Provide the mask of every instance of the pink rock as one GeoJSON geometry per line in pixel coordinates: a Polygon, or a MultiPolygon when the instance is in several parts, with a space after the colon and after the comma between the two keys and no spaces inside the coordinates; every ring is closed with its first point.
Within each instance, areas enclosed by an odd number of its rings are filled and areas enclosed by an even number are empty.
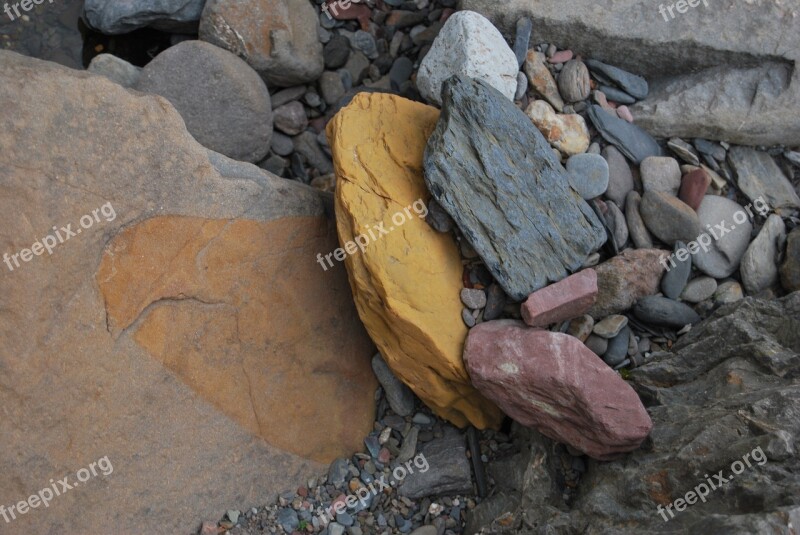
{"type": "Polygon", "coordinates": [[[204,521],[201,526],[200,535],[217,535],[221,532],[216,522],[208,521],[204,521]]]}
{"type": "Polygon", "coordinates": [[[371,9],[367,6],[363,4],[349,3],[345,4],[332,0],[327,0],[328,11],[334,20],[358,20],[362,30],[368,31],[371,13],[371,9]]]}
{"type": "Polygon", "coordinates": [[[609,460],[639,447],[652,429],[652,421],[635,391],[608,366],[577,339],[565,334],[530,328],[515,320],[498,320],[480,324],[469,331],[464,353],[464,360],[474,386],[485,396],[496,403],[506,414],[521,424],[532,427],[552,439],[566,444],[598,460],[609,460]]]}
{"type": "Polygon", "coordinates": [[[552,57],[548,59],[548,62],[552,64],[565,63],[573,59],[574,53],[570,50],[563,50],[555,53],[552,57]]]}
{"type": "Polygon", "coordinates": [[[526,324],[535,327],[544,327],[552,323],[568,320],[583,315],[595,302],[598,293],[597,276],[593,269],[586,269],[562,280],[532,293],[522,305],[521,310],[522,316],[526,324]]]}
{"type": "Polygon", "coordinates": [[[624,105],[620,105],[617,109],[616,112],[619,117],[620,118],[630,123],[634,123],[634,119],[628,107],[624,105]]]}
{"type": "Polygon", "coordinates": [[[683,176],[679,192],[679,199],[697,211],[698,208],[710,185],[712,180],[709,174],[704,169],[700,168],[690,172],[683,176]]]}

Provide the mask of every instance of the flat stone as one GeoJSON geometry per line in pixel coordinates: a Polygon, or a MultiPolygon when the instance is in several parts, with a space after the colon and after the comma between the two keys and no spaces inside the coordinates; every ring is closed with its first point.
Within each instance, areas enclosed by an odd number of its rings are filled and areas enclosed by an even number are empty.
{"type": "MultiPolygon", "coordinates": [[[[343,35],[338,34],[333,36],[329,42],[324,45],[323,52],[324,65],[326,69],[337,69],[344,66],[348,61],[351,56],[351,48],[350,41],[343,35]]],[[[367,58],[361,54],[365,59],[367,58]]]]}
{"type": "Polygon", "coordinates": [[[683,253],[683,260],[677,255],[678,251],[686,251],[686,244],[680,241],[674,243],[673,258],[675,262],[675,266],[668,264],[667,271],[662,278],[660,286],[662,293],[667,297],[671,299],[677,300],[681,294],[685,287],[691,274],[692,262],[692,256],[686,252],[683,253]]]}
{"type": "Polygon", "coordinates": [[[567,320],[577,317],[585,313],[595,302],[597,295],[597,276],[593,269],[585,269],[558,282],[541,289],[531,294],[521,307],[521,314],[526,324],[536,327],[544,327],[550,324],[567,320]]]}
{"type": "Polygon", "coordinates": [[[639,298],[657,293],[664,268],[661,262],[670,254],[666,251],[655,249],[627,249],[620,254],[594,268],[597,273],[598,285],[598,298],[588,313],[596,319],[627,311],[639,298]]]}
{"type": "Polygon", "coordinates": [[[700,321],[700,316],[687,305],[674,300],[658,296],[648,296],[642,298],[634,305],[633,310],[636,317],[643,322],[655,325],[676,328],[681,328],[688,324],[694,324],[700,321]]]}
{"type": "Polygon", "coordinates": [[[778,281],[778,268],[779,254],[783,251],[786,240],[786,229],[782,218],[776,214],[771,214],[756,237],[750,244],[743,255],[740,265],[740,272],[743,285],[748,294],[755,294],[770,287],[778,281]]]}
{"type": "Polygon", "coordinates": [[[607,339],[615,338],[622,330],[622,329],[628,325],[628,318],[621,315],[611,315],[596,323],[592,332],[596,335],[607,339]]]}
{"type": "Polygon", "coordinates": [[[307,87],[303,85],[299,85],[280,90],[274,93],[271,97],[271,103],[273,110],[278,108],[290,102],[298,100],[306,93],[307,87]]]}
{"type": "Polygon", "coordinates": [[[565,63],[559,75],[557,84],[561,95],[566,102],[576,102],[585,100],[589,95],[591,91],[589,71],[586,66],[582,61],[573,59],[565,63]]]}
{"type": "Polygon", "coordinates": [[[604,94],[608,100],[621,104],[632,104],[636,102],[636,98],[623,91],[616,88],[604,85],[599,85],[598,90],[604,94]]]}
{"type": "Polygon", "coordinates": [[[431,496],[473,493],[470,462],[467,457],[465,436],[448,427],[442,437],[426,443],[420,447],[420,453],[426,461],[427,470],[423,471],[415,463],[411,465],[414,471],[409,473],[402,481],[398,489],[398,494],[409,499],[416,500],[426,496],[431,496]]]}
{"type": "Polygon", "coordinates": [[[688,143],[679,138],[673,138],[668,141],[669,149],[687,163],[699,167],[700,163],[699,157],[695,149],[688,143]]]}
{"type": "Polygon", "coordinates": [[[590,334],[585,341],[586,347],[599,357],[602,357],[606,353],[608,346],[608,340],[593,334],[590,334]]]}
{"type": "Polygon", "coordinates": [[[622,250],[627,242],[629,237],[629,233],[625,218],[625,216],[617,205],[612,200],[607,203],[608,210],[605,216],[606,222],[611,230],[613,239],[618,250],[622,250]]]}
{"type": "Polygon", "coordinates": [[[679,240],[689,242],[696,238],[701,231],[700,221],[694,210],[674,196],[664,192],[645,191],[640,206],[640,214],[649,231],[666,244],[672,245],[679,240]]]}
{"type": "Polygon", "coordinates": [[[684,289],[680,296],[682,300],[691,303],[699,303],[712,297],[717,289],[717,282],[714,278],[706,276],[701,276],[690,281],[684,289]]]}
{"type": "Polygon", "coordinates": [[[529,43],[532,31],[532,23],[530,19],[526,17],[521,17],[516,22],[516,28],[513,49],[517,60],[518,66],[521,68],[526,58],[529,46],[529,43]]]}
{"type": "Polygon", "coordinates": [[[737,184],[744,194],[752,201],[759,199],[766,203],[773,209],[800,209],[800,198],[794,189],[791,183],[768,153],[759,151],[749,147],[735,146],[728,153],[728,160],[736,176],[737,184]]]}
{"type": "Polygon", "coordinates": [[[166,98],[180,113],[193,137],[206,147],[234,159],[253,163],[262,160],[269,150],[272,132],[272,112],[267,87],[258,75],[243,61],[227,51],[200,41],[185,41],[164,51],[151,61],[142,71],[135,86],[138,91],[157,94],[166,98]]]}
{"type": "Polygon", "coordinates": [[[83,18],[87,21],[88,25],[104,34],[113,35],[128,33],[140,28],[151,26],[157,29],[169,31],[183,31],[190,33],[196,29],[206,0],[148,0],[108,2],[103,0],[87,0],[84,4],[83,18]]]}
{"type": "Polygon", "coordinates": [[[528,78],[530,86],[534,91],[548,102],[557,112],[562,112],[565,104],[559,92],[558,86],[553,76],[548,67],[545,54],[539,52],[534,49],[530,49],[527,54],[523,69],[528,78]]]}
{"type": "Polygon", "coordinates": [[[605,78],[616,84],[619,88],[637,99],[642,99],[646,98],[649,90],[647,82],[643,77],[636,75],[614,66],[606,64],[596,60],[587,60],[585,64],[594,72],[598,72],[605,78]]]}
{"type": "Polygon", "coordinates": [[[605,196],[619,205],[624,207],[628,193],[634,189],[634,185],[633,176],[629,164],[621,152],[614,145],[609,145],[603,149],[602,155],[607,160],[609,171],[609,183],[605,196]]]}
{"type": "Polygon", "coordinates": [[[548,102],[541,100],[535,100],[529,104],[525,112],[550,144],[566,156],[578,155],[586,151],[590,143],[589,132],[583,117],[577,114],[558,114],[548,102]]]}
{"type": "Polygon", "coordinates": [[[643,160],[640,167],[640,172],[644,191],[665,192],[677,197],[681,182],[681,172],[679,164],[674,158],[668,157],[648,157],[643,160]]]}
{"type": "Polygon", "coordinates": [[[596,459],[605,460],[638,448],[653,427],[650,418],[634,390],[577,339],[565,334],[527,328],[523,323],[511,320],[498,320],[480,324],[470,331],[464,351],[464,359],[474,384],[488,397],[493,400],[512,418],[523,425],[533,427],[545,436],[568,445],[596,459]]]}
{"type": "Polygon", "coordinates": [[[609,182],[609,167],[607,161],[601,156],[597,154],[577,154],[572,156],[567,160],[566,165],[570,185],[583,199],[588,200],[598,197],[607,191],[609,182]]]}
{"type": "Polygon", "coordinates": [[[458,76],[446,81],[443,91],[443,112],[436,128],[429,140],[425,155],[425,178],[432,195],[452,217],[497,281],[512,298],[521,301],[535,290],[562,279],[581,266],[585,258],[604,243],[606,235],[602,225],[592,210],[568,184],[566,173],[537,129],[513,103],[483,81],[458,76]],[[513,183],[508,181],[508,176],[515,176],[513,183]]]}
{"type": "Polygon", "coordinates": [[[712,195],[706,195],[697,211],[697,215],[706,240],[711,242],[709,246],[698,251],[693,257],[693,264],[704,273],[718,279],[727,277],[736,271],[749,243],[752,230],[752,226],[743,208],[735,202],[723,197],[712,195]],[[740,224],[733,221],[737,213],[743,214],[745,218],[744,222],[740,224]],[[716,225],[722,225],[727,229],[721,237],[722,231],[716,225]]]}
{"type": "Polygon", "coordinates": [[[372,358],[372,368],[379,382],[383,388],[388,403],[392,410],[398,415],[403,417],[412,415],[414,408],[414,396],[411,390],[396,377],[384,360],[382,356],[378,353],[372,358]]]}
{"type": "Polygon", "coordinates": [[[4,427],[0,496],[18,496],[96,460],[113,465],[113,475],[96,477],[44,511],[19,517],[9,531],[79,533],[196,533],[200,518],[217,518],[235,503],[257,503],[324,471],[331,459],[361,451],[361,438],[373,429],[376,382],[368,363],[375,350],[356,315],[344,268],[339,266],[323,271],[313,257],[338,246],[335,226],[327,220],[321,195],[308,187],[270,175],[253,165],[212,154],[189,135],[182,116],[164,98],[129,90],[101,77],[5,51],[0,52],[0,100],[6,104],[0,131],[4,249],[17,252],[38,240],[56,224],[76,223],[94,210],[99,218],[48,256],[36,257],[0,277],[5,310],[0,361],[5,387],[0,388],[0,405],[10,427],[4,427]],[[69,507],[71,500],[104,505],[97,507],[69,507]]]}
{"type": "Polygon", "coordinates": [[[498,30],[483,16],[471,11],[461,11],[452,15],[447,21],[420,65],[417,75],[417,86],[422,96],[428,101],[438,106],[442,105],[442,84],[453,75],[467,76],[485,81],[512,102],[517,85],[517,73],[519,69],[516,57],[498,30]]]}
{"type": "Polygon", "coordinates": [[[589,315],[585,315],[578,317],[571,320],[567,333],[568,334],[577,338],[583,342],[585,342],[592,333],[594,326],[594,319],[589,315]]]}
{"type": "Polygon", "coordinates": [[[644,130],[638,126],[630,123],[610,114],[597,105],[593,105],[588,108],[588,115],[595,127],[608,142],[614,145],[628,158],[638,165],[646,158],[650,156],[662,156],[662,150],[656,141],[644,130]]]}
{"type": "Polygon", "coordinates": [[[360,93],[332,119],[327,128],[337,179],[335,210],[340,239],[343,245],[381,224],[389,233],[369,243],[363,254],[346,255],[345,260],[359,316],[393,373],[413,390],[435,413],[459,426],[471,423],[480,429],[497,425],[502,417],[500,411],[472,387],[461,357],[467,330],[461,319],[462,305],[459,298],[463,269],[459,252],[452,235],[436,232],[421,216],[405,219],[401,232],[392,232],[392,216],[418,201],[423,202],[429,198],[422,175],[422,160],[427,141],[437,122],[439,112],[434,108],[384,93],[360,93]]]}
{"type": "Polygon", "coordinates": [[[649,249],[653,247],[653,243],[650,235],[640,215],[640,209],[641,197],[637,191],[630,191],[625,202],[625,211],[626,221],[630,237],[635,247],[641,249],[649,249]]]}
{"type": "Polygon", "coordinates": [[[787,238],[786,255],[780,269],[780,281],[785,290],[792,292],[800,290],[800,229],[797,228],[790,232],[787,238]]]}
{"type": "Polygon", "coordinates": [[[679,199],[696,211],[697,211],[712,181],[711,177],[702,167],[685,174],[682,179],[679,194],[679,199]]]}
{"type": "Polygon", "coordinates": [[[324,66],[323,47],[318,38],[319,19],[316,9],[306,0],[207,0],[202,16],[199,29],[199,38],[228,50],[242,58],[272,86],[286,87],[316,81],[322,73],[324,66]]]}
{"type": "Polygon", "coordinates": [[[138,80],[142,69],[133,65],[125,60],[111,54],[102,53],[94,57],[87,68],[88,71],[105,76],[115,82],[125,87],[132,88],[138,80]]]}

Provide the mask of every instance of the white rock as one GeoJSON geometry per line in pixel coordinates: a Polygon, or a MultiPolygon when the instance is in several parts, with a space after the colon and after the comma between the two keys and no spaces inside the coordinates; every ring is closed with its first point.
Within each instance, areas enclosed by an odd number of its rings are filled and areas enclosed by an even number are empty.
{"type": "Polygon", "coordinates": [[[744,287],[748,294],[754,294],[769,287],[777,281],[778,275],[778,268],[777,264],[779,251],[783,250],[786,238],[786,229],[781,216],[774,214],[767,219],[765,224],[757,236],[748,247],[741,261],[740,270],[744,287]]]}
{"type": "Polygon", "coordinates": [[[444,25],[421,64],[417,76],[417,86],[421,95],[429,102],[441,107],[441,88],[444,81],[457,73],[486,81],[510,100],[513,100],[517,86],[517,75],[519,69],[515,54],[510,48],[501,34],[488,19],[477,13],[470,11],[461,11],[452,15],[444,25]]]}

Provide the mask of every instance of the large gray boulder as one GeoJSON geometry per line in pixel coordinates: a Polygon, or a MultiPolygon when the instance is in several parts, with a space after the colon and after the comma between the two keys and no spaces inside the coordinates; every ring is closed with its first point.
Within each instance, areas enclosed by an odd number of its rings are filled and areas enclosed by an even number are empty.
{"type": "Polygon", "coordinates": [[[206,0],[86,0],[84,7],[84,17],[90,26],[105,34],[120,34],[127,33],[142,27],[151,26],[157,29],[171,31],[196,31],[206,0]]]}
{"type": "Polygon", "coordinates": [[[722,308],[678,341],[671,353],[658,353],[653,360],[632,372],[630,382],[647,406],[655,427],[642,448],[617,461],[606,464],[590,460],[574,499],[566,505],[556,482],[564,477],[553,463],[554,445],[534,432],[522,437],[522,452],[508,470],[518,476],[501,479],[497,493],[470,515],[467,534],[486,527],[484,532],[537,534],[544,533],[649,533],[712,534],[793,533],[800,520],[800,475],[797,471],[800,434],[800,320],[800,291],[779,300],[767,301],[748,298],[722,308]],[[513,513],[504,526],[495,519],[504,512],[513,513]],[[728,481],[723,485],[717,475],[728,481]]]}
{"type": "Polygon", "coordinates": [[[800,59],[799,0],[748,2],[737,0],[718,0],[706,7],[705,2],[672,20],[659,14],[658,3],[644,6],[639,0],[620,0],[599,3],[574,0],[461,0],[461,7],[479,12],[494,22],[509,39],[513,37],[517,19],[523,16],[533,19],[533,42],[547,42],[570,48],[585,57],[598,59],[647,77],[651,87],[648,98],[630,108],[637,123],[654,135],[664,137],[680,136],[719,139],[746,145],[800,144],[800,72],[793,64],[800,59]]]}
{"type": "Polygon", "coordinates": [[[513,299],[522,300],[535,290],[562,279],[578,269],[590,254],[600,248],[606,240],[605,230],[592,209],[569,185],[567,173],[542,135],[529,118],[501,93],[484,81],[458,75],[445,81],[442,92],[442,111],[437,127],[429,139],[424,158],[425,180],[432,195],[454,220],[499,283],[513,299]]]}

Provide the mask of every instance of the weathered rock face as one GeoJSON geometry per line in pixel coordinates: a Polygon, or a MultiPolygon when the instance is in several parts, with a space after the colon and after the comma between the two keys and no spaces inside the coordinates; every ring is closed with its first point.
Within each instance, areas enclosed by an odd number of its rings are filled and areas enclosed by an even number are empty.
{"type": "Polygon", "coordinates": [[[443,82],[455,74],[459,74],[485,80],[512,101],[517,85],[518,67],[516,57],[499,32],[487,19],[478,13],[463,11],[450,16],[420,64],[417,80],[417,85],[422,96],[429,102],[441,106],[441,91],[443,82]]]}
{"type": "Polygon", "coordinates": [[[588,313],[596,319],[603,318],[611,314],[617,314],[628,310],[639,298],[657,293],[659,289],[659,284],[666,267],[662,262],[668,258],[670,252],[657,249],[627,249],[619,255],[604,263],[594,268],[597,274],[598,293],[597,300],[588,313]]]}
{"type": "MultiPolygon", "coordinates": [[[[762,301],[749,298],[721,309],[686,335],[675,345],[673,353],[664,353],[632,372],[631,383],[646,402],[655,427],[642,448],[613,463],[591,462],[579,487],[578,497],[567,507],[547,482],[557,479],[547,445],[535,437],[529,442],[535,455],[515,460],[508,471],[525,476],[522,481],[503,481],[501,491],[514,497],[504,511],[513,511],[513,520],[493,533],[541,533],[528,526],[557,525],[561,533],[585,533],[587,526],[600,533],[716,533],[743,535],[755,533],[790,533],[800,520],[798,456],[800,393],[796,379],[800,373],[800,291],[780,300],[762,301]],[[677,512],[674,504],[669,514],[666,507],[703,483],[709,490],[703,499],[677,512]],[[715,474],[729,480],[723,487],[715,474]],[[708,486],[707,476],[718,488],[708,486]]],[[[477,528],[488,525],[496,515],[483,515],[477,528]]],[[[484,510],[491,511],[493,498],[482,504],[484,510]]]]}
{"type": "Polygon", "coordinates": [[[580,267],[588,256],[605,242],[606,233],[597,217],[585,201],[569,186],[567,174],[541,134],[531,122],[514,104],[484,82],[458,76],[450,79],[444,84],[442,115],[425,151],[425,179],[432,194],[454,220],[508,295],[518,300],[524,299],[535,290],[562,279],[580,267]]]}
{"type": "Polygon", "coordinates": [[[0,404],[3,408],[0,496],[25,497],[51,478],[63,477],[106,455],[116,470],[106,478],[92,479],[43,511],[18,517],[14,526],[29,533],[194,532],[197,517],[218,518],[231,503],[257,504],[324,468],[322,462],[360,450],[360,437],[371,429],[375,383],[369,361],[374,349],[356,316],[343,268],[320,270],[313,257],[337,245],[319,196],[310,188],[269,175],[256,167],[211,154],[190,137],[179,114],[164,98],[131,92],[101,76],[78,72],[4,51],[0,55],[0,99],[8,105],[0,120],[1,169],[0,202],[2,251],[12,256],[62,225],[81,232],[11,271],[2,264],[0,334],[5,349],[0,356],[0,404]]]}
{"type": "Polygon", "coordinates": [[[84,17],[90,26],[105,34],[123,34],[147,26],[151,26],[158,29],[190,32],[196,29],[206,0],[116,0],[112,1],[100,0],[87,0],[84,5],[84,17]]]}
{"type": "Polygon", "coordinates": [[[736,0],[722,0],[716,6],[692,8],[691,14],[676,14],[677,19],[665,21],[656,4],[644,10],[638,0],[618,0],[601,5],[592,2],[553,0],[510,0],[506,1],[462,0],[461,7],[482,13],[495,23],[508,38],[513,38],[517,19],[523,16],[532,19],[536,41],[566,46],[585,57],[599,59],[644,76],[651,82],[648,98],[630,109],[638,124],[655,136],[718,139],[746,145],[800,144],[800,70],[792,67],[800,58],[800,32],[796,32],[798,9],[797,2],[740,2],[736,0]],[[725,31],[707,31],[713,27],[725,28],[725,31]],[[678,74],[677,79],[660,78],[678,74]]]}
{"type": "Polygon", "coordinates": [[[398,226],[398,214],[417,201],[428,202],[429,196],[422,177],[422,161],[425,145],[439,115],[437,109],[391,95],[361,93],[329,123],[328,132],[337,177],[336,206],[338,232],[342,246],[359,236],[377,235],[364,249],[346,257],[345,261],[360,317],[391,370],[439,415],[460,426],[471,423],[480,428],[497,425],[502,417],[500,411],[471,385],[461,357],[467,330],[460,318],[462,306],[460,300],[462,266],[456,244],[450,235],[438,233],[425,222],[423,211],[413,212],[398,226]]]}
{"type": "Polygon", "coordinates": [[[650,418],[633,389],[615,372],[576,338],[565,334],[526,327],[523,323],[511,320],[499,320],[480,324],[470,330],[464,353],[464,360],[476,387],[489,398],[495,401],[508,415],[521,424],[533,427],[548,437],[567,444],[597,459],[610,459],[639,447],[652,428],[650,418]]]}
{"type": "Polygon", "coordinates": [[[138,79],[135,89],[165,97],[180,113],[190,133],[204,146],[234,159],[254,163],[262,160],[269,150],[272,133],[272,112],[269,93],[262,79],[242,60],[226,50],[201,41],[185,41],[164,51],[146,65],[138,79]]]}
{"type": "Polygon", "coordinates": [[[319,19],[315,8],[306,0],[208,0],[203,11],[199,31],[200,39],[226,49],[243,58],[272,86],[290,86],[315,81],[321,74],[324,68],[322,46],[318,38],[319,19]]]}

